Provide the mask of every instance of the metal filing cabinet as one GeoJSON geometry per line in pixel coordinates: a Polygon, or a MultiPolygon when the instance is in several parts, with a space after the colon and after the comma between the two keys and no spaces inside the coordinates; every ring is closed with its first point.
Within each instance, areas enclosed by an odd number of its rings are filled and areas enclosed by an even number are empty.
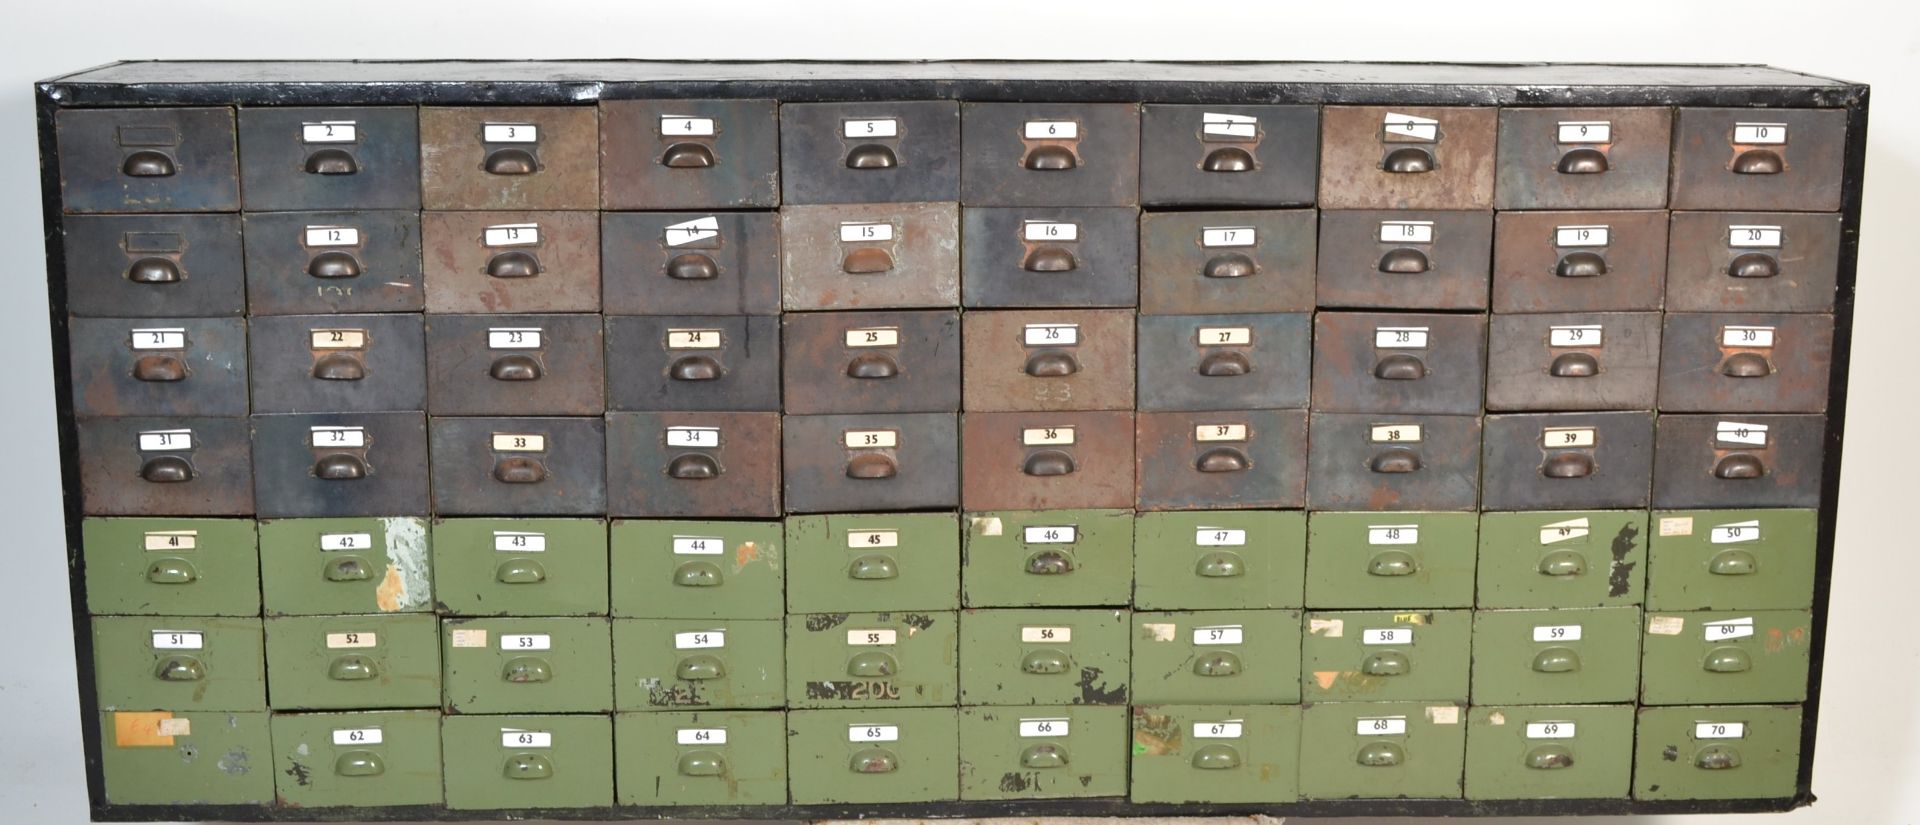
{"type": "Polygon", "coordinates": [[[106,800],[112,804],[138,805],[220,804],[265,805],[275,798],[274,775],[258,768],[254,760],[266,763],[272,754],[269,714],[262,712],[176,711],[103,711],[98,718],[102,733],[101,766],[106,800]],[[247,764],[248,771],[230,770],[235,764],[247,764]],[[216,753],[220,758],[201,758],[216,753]]]}
{"type": "Polygon", "coordinates": [[[960,614],[960,656],[966,664],[961,673],[959,703],[963,705],[1123,705],[1128,701],[1129,615],[1125,610],[1065,610],[1061,609],[987,610],[973,609],[960,614]]]}
{"type": "Polygon", "coordinates": [[[87,571],[87,609],[96,615],[195,615],[254,616],[260,612],[258,541],[253,521],[230,519],[89,518],[82,522],[81,551],[87,571]]]}
{"type": "Polygon", "coordinates": [[[789,752],[814,756],[789,760],[790,795],[796,804],[903,802],[952,800],[958,798],[959,755],[958,717],[954,708],[865,708],[848,710],[793,710],[787,714],[789,752]]]}
{"type": "Polygon", "coordinates": [[[605,715],[495,715],[491,716],[447,716],[442,724],[446,802],[449,809],[520,809],[604,807],[612,804],[614,796],[612,721],[605,715]]]}
{"type": "Polygon", "coordinates": [[[275,714],[270,725],[275,746],[273,771],[278,798],[305,808],[356,807],[375,805],[437,805],[443,802],[440,717],[436,711],[405,710],[380,712],[275,714]]]}
{"type": "Polygon", "coordinates": [[[607,526],[603,521],[588,519],[503,519],[453,518],[435,520],[431,527],[435,604],[443,614],[460,616],[515,615],[559,616],[607,614],[609,569],[607,526]]]}
{"type": "Polygon", "coordinates": [[[1627,796],[1633,770],[1633,708],[1628,705],[1559,705],[1555,706],[1479,706],[1469,709],[1465,763],[1465,795],[1467,799],[1620,798],[1627,796]]]}
{"type": "Polygon", "coordinates": [[[792,575],[790,543],[782,540],[781,525],[772,522],[633,520],[615,520],[610,529],[612,612],[615,617],[708,619],[712,618],[779,619],[784,577],[792,575]]]}
{"type": "Polygon", "coordinates": [[[1800,760],[1802,709],[1798,706],[1745,705],[1728,707],[1647,707],[1637,711],[1634,798],[1638,800],[1758,798],[1779,798],[1792,794],[1800,760]]]}
{"type": "Polygon", "coordinates": [[[1164,705],[1133,707],[1130,801],[1143,802],[1269,803],[1294,801],[1299,797],[1298,768],[1302,761],[1299,706],[1285,705],[1164,705]]]}
{"type": "Polygon", "coordinates": [[[1256,609],[1302,606],[1307,542],[1304,512],[1256,511],[1164,512],[1140,513],[1135,520],[1133,605],[1142,610],[1193,609],[1256,609]]]}
{"type": "Polygon", "coordinates": [[[1127,604],[1130,585],[1135,579],[1132,519],[1128,510],[1084,510],[988,511],[965,513],[961,566],[962,595],[968,607],[1110,606],[1127,604]]]}
{"type": "Polygon", "coordinates": [[[951,706],[958,696],[958,630],[955,612],[904,612],[789,614],[786,620],[787,640],[787,706],[791,708],[893,708],[951,706]]]}
{"type": "Polygon", "coordinates": [[[1463,795],[1467,710],[1458,704],[1397,702],[1322,702],[1303,707],[1300,732],[1302,753],[1325,754],[1325,758],[1301,759],[1299,777],[1300,795],[1308,799],[1329,799],[1388,794],[1410,798],[1457,798],[1463,795]]]}
{"type": "Polygon", "coordinates": [[[1469,685],[1469,658],[1472,612],[1464,610],[1404,610],[1352,612],[1308,612],[1301,653],[1303,697],[1310,702],[1467,700],[1469,685]]]}
{"type": "MultiPolygon", "coordinates": [[[[799,614],[862,609],[900,610],[915,609],[952,610],[960,607],[961,529],[955,516],[943,513],[888,513],[878,514],[800,515],[789,517],[785,524],[786,611],[799,614]]],[[[750,603],[758,609],[780,610],[776,593],[766,593],[750,603]]]]}
{"type": "Polygon", "coordinates": [[[1639,604],[1649,576],[1650,541],[1645,511],[1538,511],[1528,512],[1485,513],[1480,516],[1477,603],[1482,608],[1600,607],[1639,604]]]}
{"type": "Polygon", "coordinates": [[[1133,694],[1136,704],[1160,704],[1214,701],[1284,704],[1300,702],[1299,684],[1292,678],[1299,670],[1300,611],[1290,610],[1205,610],[1170,612],[1136,612],[1132,614],[1133,660],[1133,694]]]}
{"type": "Polygon", "coordinates": [[[517,713],[606,713],[614,707],[613,659],[607,618],[444,618],[441,635],[446,710],[454,714],[517,713]]]}
{"type": "Polygon", "coordinates": [[[704,710],[688,712],[619,713],[613,721],[616,804],[649,806],[782,805],[788,800],[786,716],[778,711],[726,711],[704,710]]]}
{"type": "Polygon", "coordinates": [[[1011,800],[1076,797],[1118,797],[1126,794],[1128,707],[1121,706],[1073,705],[1034,707],[969,707],[959,710],[961,800],[1011,800]]]}

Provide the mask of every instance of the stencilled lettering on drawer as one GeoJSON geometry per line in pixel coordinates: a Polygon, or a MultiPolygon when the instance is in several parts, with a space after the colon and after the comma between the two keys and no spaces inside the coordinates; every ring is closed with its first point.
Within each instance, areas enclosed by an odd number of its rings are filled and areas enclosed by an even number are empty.
{"type": "Polygon", "coordinates": [[[1374,347],[1380,349],[1426,349],[1429,345],[1430,327],[1376,327],[1374,334],[1374,347]]]}
{"type": "Polygon", "coordinates": [[[1733,127],[1732,143],[1744,145],[1784,145],[1788,143],[1788,126],[1784,123],[1738,122],[1733,127]]]}
{"type": "Polygon", "coordinates": [[[1709,642],[1753,637],[1755,630],[1754,619],[1750,617],[1703,623],[1703,640],[1709,642]]]}
{"type": "Polygon", "coordinates": [[[890,348],[899,346],[899,327],[872,327],[848,329],[844,335],[845,347],[850,348],[890,348]]]}
{"type": "Polygon", "coordinates": [[[323,226],[306,226],[303,230],[303,244],[307,247],[347,247],[358,246],[361,242],[360,232],[357,227],[338,225],[325,225],[323,226]]]}
{"type": "Polygon", "coordinates": [[[499,638],[499,649],[503,651],[519,651],[524,650],[543,651],[552,650],[552,639],[550,634],[501,634],[499,638]]]}
{"type": "Polygon", "coordinates": [[[543,328],[489,328],[487,337],[489,349],[502,350],[516,350],[541,349],[543,328]]]}
{"type": "Polygon", "coordinates": [[[1763,535],[1759,519],[1712,526],[1709,531],[1709,544],[1751,543],[1759,541],[1763,535]]]}
{"type": "Polygon", "coordinates": [[[726,542],[722,537],[677,535],[672,537],[671,544],[672,553],[676,555],[722,555],[725,551],[726,542]]]}
{"type": "Polygon", "coordinates": [[[309,445],[314,448],[336,447],[341,448],[362,448],[368,445],[364,427],[354,426],[310,426],[309,445]]]}
{"type": "Polygon", "coordinates": [[[676,731],[676,745],[725,745],[728,741],[728,732],[726,728],[683,728],[676,731]]]}
{"type": "Polygon", "coordinates": [[[351,631],[347,632],[329,633],[325,635],[325,646],[329,649],[360,649],[377,647],[377,633],[351,631]]]}
{"type": "Polygon", "coordinates": [[[1031,526],[1023,529],[1022,540],[1024,544],[1074,544],[1077,540],[1077,527],[1069,525],[1059,526],[1031,526]]]}
{"type": "Polygon", "coordinates": [[[894,226],[889,222],[847,222],[839,224],[839,238],[842,243],[893,241],[894,237],[894,226]]]}
{"type": "Polygon", "coordinates": [[[1579,226],[1560,226],[1555,228],[1555,247],[1605,247],[1609,245],[1610,235],[1610,227],[1606,225],[1583,225],[1579,226]]]}
{"type": "Polygon", "coordinates": [[[852,549],[877,548],[891,548],[899,546],[899,534],[897,530],[850,530],[847,534],[847,548],[852,549]]]}
{"type": "Polygon", "coordinates": [[[384,740],[383,729],[377,727],[367,728],[335,729],[331,731],[331,739],[333,745],[340,746],[373,745],[382,744],[384,740]]]}
{"type": "Polygon", "coordinates": [[[1727,421],[1716,422],[1715,439],[1717,443],[1745,446],[1767,446],[1769,427],[1765,425],[1727,421]]]}
{"type": "Polygon", "coordinates": [[[336,144],[357,142],[357,121],[348,120],[328,121],[305,122],[301,124],[301,141],[306,144],[336,144]]]}
{"type": "Polygon", "coordinates": [[[488,122],[483,124],[482,141],[488,143],[520,143],[529,144],[538,142],[538,125],[529,123],[488,122]]]}
{"type": "Polygon", "coordinates": [[[1728,347],[1768,349],[1774,347],[1776,328],[1769,326],[1724,326],[1721,332],[1721,346],[1728,347]]]}
{"type": "Polygon", "coordinates": [[[152,630],[151,635],[151,645],[154,650],[200,650],[205,648],[205,638],[203,633],[194,631],[168,630],[152,630]]]}
{"type": "Polygon", "coordinates": [[[1561,121],[1556,124],[1556,142],[1560,144],[1602,144],[1611,143],[1611,121],[1561,121]]]}
{"type": "Polygon", "coordinates": [[[717,134],[715,119],[710,118],[682,115],[670,115],[662,114],[659,119],[659,132],[663,136],[711,137],[717,134]]]}
{"type": "Polygon", "coordinates": [[[1753,225],[1729,225],[1728,246],[1735,248],[1780,248],[1783,244],[1783,230],[1781,226],[1753,225]]]}
{"type": "Polygon", "coordinates": [[[1246,442],[1249,437],[1248,425],[1244,424],[1203,424],[1195,426],[1194,439],[1198,442],[1246,442]]]}
{"type": "Polygon", "coordinates": [[[508,531],[493,531],[493,549],[498,552],[546,552],[547,546],[545,534],[536,532],[508,531]]]}
{"type": "Polygon", "coordinates": [[[848,741],[852,743],[885,742],[899,741],[901,735],[900,726],[879,724],[866,725],[856,724],[849,726],[848,741]]]}
{"type": "Polygon", "coordinates": [[[1072,639],[1072,628],[1064,626],[1023,626],[1020,630],[1020,640],[1024,643],[1069,643],[1072,639]]]}
{"type": "Polygon", "coordinates": [[[848,449],[892,449],[898,447],[898,431],[889,429],[879,429],[877,430],[849,430],[843,432],[843,446],[848,449]]]}
{"type": "Polygon", "coordinates": [[[1398,113],[1389,112],[1383,118],[1382,131],[1383,139],[1388,142],[1411,142],[1434,143],[1440,139],[1439,120],[1398,113]]]}
{"type": "Polygon", "coordinates": [[[721,429],[716,427],[672,426],[665,428],[664,443],[669,447],[702,448],[717,448],[721,443],[721,429]]]}
{"type": "Polygon", "coordinates": [[[1244,643],[1244,628],[1240,625],[1196,626],[1192,632],[1192,644],[1201,646],[1224,645],[1238,645],[1244,643]]]}
{"type": "Polygon", "coordinates": [[[843,121],[842,134],[844,138],[854,139],[865,138],[899,138],[899,120],[895,118],[882,118],[851,119],[843,121]]]}
{"type": "Polygon", "coordinates": [[[1381,243],[1408,244],[1433,244],[1435,234],[1435,224],[1431,221],[1384,221],[1380,223],[1378,238],[1381,243]]]}
{"type": "Polygon", "coordinates": [[[1247,542],[1247,533],[1246,529],[1207,527],[1203,526],[1196,528],[1194,545],[1204,547],[1227,546],[1244,546],[1247,542]]]}
{"type": "Polygon", "coordinates": [[[1601,348],[1604,344],[1604,330],[1602,325],[1569,325],[1549,327],[1549,346],[1555,348],[1601,348]]]}
{"type": "Polygon", "coordinates": [[[185,328],[138,328],[129,330],[129,344],[133,350],[139,351],[156,350],[181,350],[187,348],[187,336],[185,328]]]}
{"type": "Polygon", "coordinates": [[[483,244],[488,247],[503,247],[537,245],[540,241],[539,225],[535,223],[491,225],[483,229],[483,244]]]}
{"type": "Polygon", "coordinates": [[[1021,438],[1023,446],[1060,446],[1071,445],[1075,443],[1075,427],[1051,427],[1027,428],[1022,430],[1021,438]]]}
{"type": "Polygon", "coordinates": [[[1407,731],[1406,716],[1393,716],[1391,717],[1358,718],[1356,725],[1356,735],[1364,736],[1381,735],[1405,735],[1407,731]]]}
{"type": "Polygon", "coordinates": [[[321,552],[344,552],[368,550],[373,548],[373,538],[371,533],[324,533],[319,536],[318,545],[321,552]]]}
{"type": "Polygon", "coordinates": [[[174,451],[191,449],[193,445],[192,429],[142,431],[137,434],[138,449],[142,451],[174,451]]]}
{"type": "Polygon", "coordinates": [[[1023,341],[1026,347],[1043,347],[1076,346],[1078,342],[1079,324],[1028,324],[1023,327],[1023,341]]]}
{"type": "Polygon", "coordinates": [[[1693,738],[1698,739],[1743,739],[1745,735],[1745,724],[1740,722],[1713,722],[1695,722],[1693,738]]]}
{"type": "Polygon", "coordinates": [[[1549,545],[1576,542],[1589,538],[1591,531],[1590,519],[1584,517],[1547,524],[1539,528],[1539,540],[1541,545],[1549,545]]]}
{"type": "Polygon", "coordinates": [[[1078,242],[1078,223],[1041,220],[1028,220],[1022,222],[1022,236],[1024,240],[1032,242],[1078,242]]]}
{"type": "Polygon", "coordinates": [[[724,343],[722,329],[669,329],[666,333],[665,347],[669,350],[713,350],[722,348],[724,343]]]}
{"type": "Polygon", "coordinates": [[[1369,442],[1374,443],[1420,443],[1423,439],[1423,426],[1418,424],[1376,424],[1369,427],[1369,442]]]}
{"type": "Polygon", "coordinates": [[[1238,248],[1251,247],[1257,245],[1257,229],[1251,226],[1230,226],[1226,227],[1203,227],[1201,235],[1201,245],[1205,248],[1238,248]]]}
{"type": "Polygon", "coordinates": [[[501,728],[501,744],[503,748],[551,748],[553,740],[551,731],[537,731],[509,728],[501,728]]]}
{"type": "Polygon", "coordinates": [[[150,551],[166,551],[193,550],[197,548],[198,530],[176,530],[174,531],[150,531],[143,534],[143,549],[150,551]]]}
{"type": "Polygon", "coordinates": [[[719,222],[716,216],[707,216],[691,220],[667,225],[663,231],[664,243],[671,248],[699,244],[703,246],[711,246],[702,242],[719,240],[720,234],[719,222]]]}
{"type": "Polygon", "coordinates": [[[858,629],[846,631],[846,643],[850,646],[889,646],[898,644],[898,631],[888,628],[877,629],[858,629]]]}
{"type": "Polygon", "coordinates": [[[724,648],[726,635],[725,631],[721,630],[683,632],[674,634],[674,647],[681,650],[690,649],[705,649],[724,648]]]}
{"type": "Polygon", "coordinates": [[[1583,625],[1551,625],[1549,626],[1535,626],[1532,630],[1532,641],[1537,642],[1562,642],[1581,641],[1583,625]]]}
{"type": "Polygon", "coordinates": [[[360,350],[366,348],[368,337],[367,329],[310,329],[310,350],[360,350]]]}
{"type": "Polygon", "coordinates": [[[1414,632],[1412,628],[1402,627],[1393,628],[1366,628],[1362,630],[1361,639],[1363,645],[1408,645],[1414,642],[1414,632]]]}
{"type": "Polygon", "coordinates": [[[1066,718],[1021,718],[1017,724],[1017,735],[1022,738],[1058,738],[1070,736],[1070,720],[1066,718]]]}
{"type": "Polygon", "coordinates": [[[1525,736],[1529,739],[1571,739],[1576,737],[1577,724],[1570,721],[1551,721],[1547,722],[1528,723],[1525,728],[1525,736]]]}
{"type": "Polygon", "coordinates": [[[1192,725],[1191,732],[1194,739],[1237,739],[1242,738],[1244,731],[1244,721],[1235,719],[1212,722],[1197,722],[1192,725]]]}
{"type": "Polygon", "coordinates": [[[1542,429],[1542,446],[1549,448],[1593,448],[1597,442],[1597,427],[1548,427],[1542,429]]]}
{"type": "Polygon", "coordinates": [[[505,433],[492,433],[491,438],[491,449],[498,452],[545,452],[545,435],[535,434],[505,433]]]}

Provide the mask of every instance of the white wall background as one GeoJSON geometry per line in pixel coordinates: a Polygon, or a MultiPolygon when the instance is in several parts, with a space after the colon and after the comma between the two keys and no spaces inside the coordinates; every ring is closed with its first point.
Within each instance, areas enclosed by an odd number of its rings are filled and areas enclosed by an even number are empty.
{"type": "MultiPolygon", "coordinates": [[[[0,631],[8,663],[0,669],[0,808],[6,820],[62,825],[87,821],[69,622],[44,303],[40,204],[30,81],[117,59],[527,58],[900,59],[977,58],[1462,61],[1760,62],[1875,84],[1855,340],[1850,423],[1815,786],[1821,803],[1769,823],[1920,824],[1920,646],[1914,643],[1911,530],[1913,479],[1897,456],[1910,455],[1917,376],[1899,367],[1913,349],[1920,272],[1913,264],[1916,213],[1908,201],[1920,186],[1920,9],[1906,0],[1744,0],[1738,3],[1611,0],[1604,2],[1266,3],[1242,0],[1153,5],[1122,0],[811,3],[793,0],[658,3],[570,0],[320,0],[316,2],[34,0],[7,4],[12,35],[0,55],[0,248],[11,251],[0,309],[0,350],[16,365],[2,374],[0,473],[0,631]]],[[[1758,817],[1665,817],[1637,822],[1662,825],[1759,821],[1758,817]]]]}

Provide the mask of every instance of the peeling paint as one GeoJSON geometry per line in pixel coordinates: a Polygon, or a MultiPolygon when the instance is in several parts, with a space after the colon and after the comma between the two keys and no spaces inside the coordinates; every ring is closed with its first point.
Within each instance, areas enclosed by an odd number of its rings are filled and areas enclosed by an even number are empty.
{"type": "Polygon", "coordinates": [[[431,592],[428,559],[427,529],[423,521],[411,518],[394,517],[381,519],[385,538],[385,552],[388,561],[386,575],[376,591],[376,605],[381,612],[410,611],[425,608],[431,592]]]}

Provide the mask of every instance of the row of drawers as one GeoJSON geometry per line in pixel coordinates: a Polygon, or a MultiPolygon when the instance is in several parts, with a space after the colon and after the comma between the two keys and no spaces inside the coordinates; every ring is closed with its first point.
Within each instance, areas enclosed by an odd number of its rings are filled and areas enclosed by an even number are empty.
{"type": "Polygon", "coordinates": [[[70,217],[63,225],[72,310],[79,315],[221,316],[342,312],[607,312],[611,314],[772,314],[781,311],[937,307],[1139,307],[1150,314],[1302,311],[1322,307],[1521,311],[1829,311],[1833,303],[1841,239],[1839,215],[1830,213],[1610,211],[1503,213],[1480,211],[1256,211],[1141,213],[1132,208],[960,208],[950,202],[791,207],[777,213],[410,212],[380,211],[70,217]]]}
{"type": "Polygon", "coordinates": [[[432,711],[292,714],[181,712],[101,714],[107,799],[120,804],[215,803],[324,807],[425,805],[464,809],[532,809],[609,806],[741,806],[1125,796],[1138,802],[1283,803],[1305,798],[1636,799],[1783,798],[1792,795],[1799,762],[1800,707],[1473,706],[1360,702],[1297,706],[1223,705],[1000,707],[946,709],[768,711],[546,716],[440,716],[432,711]],[[206,760],[180,759],[186,751],[245,754],[272,770],[218,771],[206,760]]]}
{"type": "Polygon", "coordinates": [[[911,102],[809,103],[679,100],[604,102],[597,107],[247,108],[229,108],[60,110],[56,116],[62,195],[68,212],[274,210],[329,208],[732,208],[814,203],[960,201],[973,205],[1323,205],[1336,208],[1707,208],[1836,210],[1840,204],[1847,113],[1834,109],[1363,107],[911,102]]]}
{"type": "Polygon", "coordinates": [[[1244,410],[1167,413],[1117,411],[787,416],[776,413],[615,413],[589,418],[428,417],[418,412],[192,417],[85,418],[77,421],[82,509],[88,515],[260,515],[274,517],[372,515],[600,515],[666,518],[769,518],[788,512],[1130,508],[1153,510],[1284,508],[1397,511],[1470,509],[1814,507],[1822,500],[1825,417],[1818,415],[1659,415],[1649,412],[1548,413],[1487,416],[1244,410]]]}
{"type": "Polygon", "coordinates": [[[284,519],[259,522],[221,519],[87,519],[81,527],[89,612],[99,615],[300,615],[435,611],[454,616],[500,615],[776,619],[785,613],[1038,606],[1132,606],[1141,609],[1395,608],[1564,608],[1646,605],[1650,610],[1805,609],[1812,605],[1817,524],[1812,510],[1574,511],[1397,514],[1272,511],[1158,513],[1094,510],[973,513],[962,517],[940,513],[798,516],[779,522],[613,521],[570,519],[284,519]]]}
{"type": "Polygon", "coordinates": [[[1136,612],[1108,609],[1022,609],[794,614],[780,619],[612,619],[589,617],[439,618],[428,614],[228,618],[149,616],[93,618],[95,685],[102,709],[300,710],[441,707],[456,713],[645,711],[650,710],[1164,703],[1168,702],[1473,701],[1478,704],[1638,703],[1649,704],[1798,702],[1805,698],[1813,621],[1808,610],[1647,613],[1636,607],[1537,610],[1261,611],[1136,612]]]}

